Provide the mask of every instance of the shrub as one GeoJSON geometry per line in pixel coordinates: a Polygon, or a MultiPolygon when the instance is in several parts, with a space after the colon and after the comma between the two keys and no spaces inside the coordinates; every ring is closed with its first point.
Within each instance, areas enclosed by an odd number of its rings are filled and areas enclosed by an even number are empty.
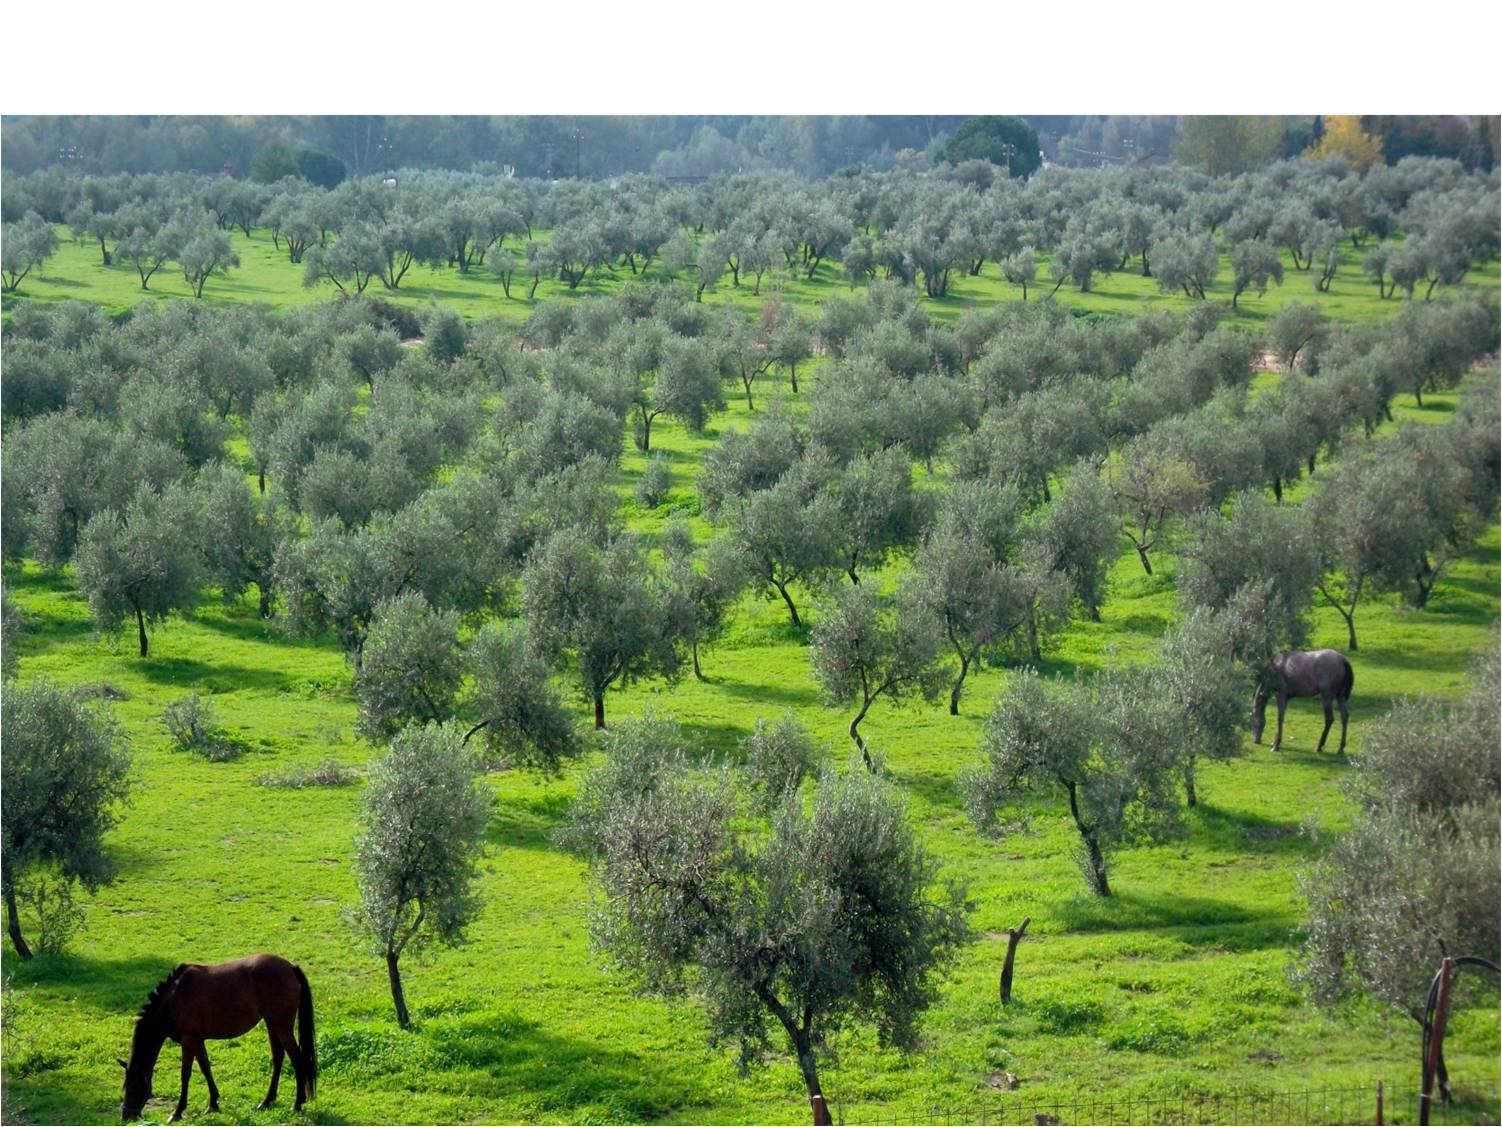
{"type": "Polygon", "coordinates": [[[660,452],[653,454],[648,466],[635,490],[635,496],[641,504],[650,509],[655,508],[666,498],[671,482],[671,476],[666,461],[660,452]]]}
{"type": "Polygon", "coordinates": [[[242,749],[240,745],[227,737],[218,727],[212,703],[195,692],[178,699],[167,706],[162,715],[162,722],[175,750],[195,754],[212,761],[221,761],[236,757],[242,749]]]}
{"type": "Polygon", "coordinates": [[[350,785],[359,778],[359,772],[332,759],[325,759],[312,766],[303,765],[280,772],[267,772],[255,777],[253,784],[259,786],[298,789],[313,787],[330,787],[350,785]]]}

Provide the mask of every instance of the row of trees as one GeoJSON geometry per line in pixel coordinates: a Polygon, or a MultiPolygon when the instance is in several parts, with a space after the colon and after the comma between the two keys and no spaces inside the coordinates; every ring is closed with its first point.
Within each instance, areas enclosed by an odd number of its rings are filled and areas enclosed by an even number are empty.
{"type": "Polygon", "coordinates": [[[853,172],[817,184],[776,176],[719,177],[690,190],[650,177],[628,177],[611,184],[570,181],[551,185],[492,176],[431,173],[406,177],[395,190],[365,178],[325,191],[297,178],[271,185],[180,177],[24,180],[7,198],[6,222],[20,222],[28,208],[51,222],[67,222],[76,239],[98,245],[103,262],[130,261],[144,288],[161,264],[178,260],[198,293],[204,276],[228,262],[224,249],[210,255],[203,227],[265,229],[294,264],[304,263],[304,282],[359,293],[373,281],[396,290],[414,263],[468,273],[486,263],[510,297],[513,278],[527,277],[530,295],[544,277],[577,288],[593,275],[654,272],[691,283],[698,297],[714,285],[759,292],[767,274],[814,277],[821,264],[838,262],[852,287],[885,276],[943,298],[956,278],[980,273],[988,262],[1025,293],[1047,253],[1055,292],[1065,284],[1087,292],[1101,275],[1130,268],[1157,278],[1161,290],[1203,299],[1220,272],[1223,251],[1232,269],[1232,302],[1284,279],[1281,251],[1324,292],[1351,251],[1377,238],[1362,260],[1382,295],[1459,284],[1474,261],[1497,253],[1496,186],[1451,164],[1417,160],[1355,174],[1342,159],[1285,164],[1228,182],[1180,170],[1131,169],[1094,173],[1046,170],[1025,184],[996,173],[989,161],[972,160],[935,174],[853,172]],[[547,239],[533,239],[535,225],[550,229],[547,239]]]}

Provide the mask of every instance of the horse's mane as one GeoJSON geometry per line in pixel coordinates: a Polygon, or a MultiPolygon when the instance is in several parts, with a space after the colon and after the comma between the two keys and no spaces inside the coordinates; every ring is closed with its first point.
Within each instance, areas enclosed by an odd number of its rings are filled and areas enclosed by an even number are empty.
{"type": "Polygon", "coordinates": [[[187,968],[187,964],[178,964],[150,993],[138,1012],[137,1019],[137,1026],[153,1015],[155,1011],[168,989],[182,974],[187,968]]]}

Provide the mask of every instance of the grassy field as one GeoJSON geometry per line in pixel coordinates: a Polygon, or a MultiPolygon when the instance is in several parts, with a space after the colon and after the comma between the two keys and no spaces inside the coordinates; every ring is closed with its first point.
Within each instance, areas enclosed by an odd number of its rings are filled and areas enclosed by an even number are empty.
{"type": "MultiPolygon", "coordinates": [[[[68,956],[3,961],[12,985],[4,1019],[7,1122],[114,1122],[133,1014],[148,991],[177,961],[215,962],[259,950],[279,951],[307,969],[318,1004],[321,1096],[297,1122],[801,1122],[808,1114],[796,1068],[783,1056],[742,1077],[728,1051],[710,1048],[694,1005],[644,996],[609,974],[588,946],[585,871],[550,843],[586,765],[555,779],[496,773],[482,916],[466,945],[405,969],[415,1029],[397,1029],[380,960],[353,940],[340,915],[356,898],[351,866],[359,786],[289,790],[256,785],[257,776],[331,758],[360,769],[378,751],[355,737],[349,670],[334,645],[287,641],[258,620],[253,603],[212,605],[155,632],[148,661],[125,642],[96,639],[72,575],[27,566],[8,577],[8,591],[27,617],[19,670],[108,692],[134,743],[135,797],[110,839],[122,875],[88,904],[88,926],[68,956]],[[192,690],[211,695],[222,724],[249,746],[238,760],[210,763],[170,751],[159,717],[167,703],[192,690]]],[[[822,1078],[839,1115],[923,1116],[930,1107],[981,1107],[1012,1072],[1030,1100],[1344,1086],[1377,1078],[1417,1086],[1418,1034],[1412,1023],[1361,1003],[1333,1015],[1313,1010],[1287,978],[1301,925],[1295,873],[1324,849],[1301,825],[1339,831],[1350,815],[1338,788],[1349,761],[1313,751],[1321,717],[1313,701],[1291,705],[1285,748],[1205,767],[1184,840],[1115,855],[1112,900],[1090,898],[1069,855],[1073,833],[1061,809],[1044,806],[1034,833],[994,842],[968,825],[954,782],[977,757],[983,719],[1006,668],[973,674],[960,718],[938,705],[903,711],[878,703],[863,728],[908,800],[908,814],[946,871],[968,881],[979,938],[958,960],[915,1057],[880,1049],[867,1031],[850,1034],[822,1078]],[[1031,915],[1010,1007],[995,1000],[1004,929],[1031,915]]],[[[790,628],[782,604],[747,596],[725,641],[704,654],[708,682],[650,683],[607,698],[612,722],[651,709],[676,715],[712,752],[729,753],[757,719],[792,709],[844,761],[846,713],[822,707],[809,671],[806,631],[790,628]]],[[[1495,525],[1418,612],[1389,597],[1362,607],[1350,745],[1359,754],[1372,720],[1406,693],[1455,694],[1498,614],[1498,534],[1495,525]]],[[[1070,674],[1148,655],[1174,617],[1174,561],[1164,552],[1150,578],[1130,554],[1119,558],[1101,623],[1076,622],[1047,656],[1046,669],[1070,674]]],[[[197,1122],[280,1122],[290,1117],[290,1082],[277,1112],[254,1113],[270,1068],[263,1036],[211,1046],[224,1111],[197,1122]]],[[[82,297],[120,310],[139,298],[130,267],[102,270],[93,251],[68,245],[22,288],[25,298],[82,297]]],[[[1466,1100],[1495,1110],[1499,1073],[1496,1005],[1457,1014],[1446,1046],[1451,1075],[1466,1100]]],[[[689,484],[719,434],[752,418],[734,399],[703,436],[659,421],[653,441],[670,455],[676,494],[651,514],[624,500],[634,526],[651,536],[677,502],[691,508],[689,484]]],[[[316,301],[260,234],[238,242],[245,268],[208,284],[205,301],[316,301]]],[[[399,300],[439,299],[473,316],[531,308],[501,299],[497,281],[415,269],[399,300]]],[[[1138,310],[1159,302],[1149,281],[1118,273],[1083,300],[1093,309],[1138,310]]],[[[1346,318],[1393,310],[1348,266],[1328,300],[1346,318]]],[[[1013,295],[993,277],[964,280],[940,312],[1013,295]]],[[[160,1123],[176,1096],[175,1056],[168,1047],[147,1116],[160,1123]]],[[[1302,274],[1241,315],[1249,324],[1287,301],[1316,297],[1302,274]]],[[[1396,410],[1400,419],[1447,420],[1458,397],[1448,392],[1396,410]]],[[[1344,627],[1334,610],[1316,611],[1314,645],[1344,646],[1344,627]]],[[[629,450],[617,481],[625,499],[647,460],[629,450]]],[[[825,279],[788,291],[808,303],[837,288],[825,279]]],[[[152,289],[161,297],[184,292],[181,276],[161,274],[152,289]]],[[[207,1103],[201,1077],[194,1075],[192,1110],[207,1103]]],[[[763,404],[787,394],[778,384],[757,390],[763,404]]],[[[1495,289],[1496,263],[1474,277],[1495,289]]]]}
{"type": "MultiPolygon", "coordinates": [[[[374,281],[366,294],[412,307],[422,307],[432,300],[456,309],[471,319],[493,317],[522,321],[540,301],[573,298],[608,292],[633,278],[625,268],[595,272],[574,291],[555,279],[542,282],[533,301],[526,300],[527,282],[518,276],[508,300],[499,279],[483,265],[462,276],[455,267],[436,270],[415,264],[395,292],[374,281]]],[[[143,300],[192,299],[192,290],[175,264],[165,267],[151,279],[149,291],[142,291],[135,268],[125,262],[104,268],[96,244],[73,242],[61,226],[59,251],[23,281],[18,294],[4,294],[3,307],[8,311],[19,299],[53,303],[78,298],[120,313],[143,300]]],[[[1346,246],[1346,261],[1326,294],[1315,291],[1313,273],[1296,271],[1287,252],[1282,252],[1286,280],[1263,295],[1244,294],[1226,323],[1257,328],[1288,303],[1314,303],[1334,318],[1349,322],[1383,318],[1399,311],[1400,299],[1380,300],[1376,286],[1360,270],[1364,252],[1346,246]]],[[[214,303],[262,302],[276,307],[328,300],[337,292],[327,283],[309,290],[302,287],[303,268],[274,247],[269,231],[256,229],[250,239],[234,228],[230,233],[242,266],[208,280],[202,300],[214,303]]],[[[1071,286],[1060,287],[1054,299],[1072,308],[1104,313],[1133,314],[1163,308],[1184,311],[1199,303],[1180,294],[1160,294],[1155,279],[1142,277],[1136,259],[1125,270],[1096,278],[1090,293],[1081,294],[1071,286]]],[[[818,303],[833,294],[850,292],[837,264],[825,262],[812,279],[764,277],[761,297],[754,296],[749,277],[737,290],[727,277],[705,294],[704,301],[756,308],[780,285],[785,299],[809,314],[817,313],[818,303]]],[[[977,277],[958,274],[944,300],[923,299],[925,307],[939,320],[952,319],[969,307],[1021,300],[1021,290],[1004,282],[995,263],[987,263],[977,277]]],[[[1473,268],[1462,285],[1490,292],[1498,289],[1499,261],[1493,260],[1473,268]]],[[[1208,289],[1208,299],[1229,308],[1233,275],[1224,253],[1218,281],[1208,289]]],[[[1038,284],[1028,288],[1029,301],[1045,300],[1052,286],[1045,257],[1040,257],[1038,284]]],[[[660,278],[656,265],[646,275],[660,278]]]]}

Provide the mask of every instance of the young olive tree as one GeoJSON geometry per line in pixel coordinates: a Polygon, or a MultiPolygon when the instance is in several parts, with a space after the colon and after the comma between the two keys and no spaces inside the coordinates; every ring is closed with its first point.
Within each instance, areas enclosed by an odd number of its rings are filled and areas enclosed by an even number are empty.
{"type": "Polygon", "coordinates": [[[590,927],[594,940],[622,972],[651,992],[695,994],[707,1009],[712,1041],[737,1043],[743,1064],[762,1058],[779,1029],[803,1076],[816,1122],[828,1122],[818,1070],[819,1057],[836,1031],[853,1024],[874,1024],[881,1042],[906,1049],[914,1044],[918,1021],[937,996],[938,977],[969,934],[963,890],[938,884],[935,866],[916,839],[892,787],[864,773],[823,775],[810,806],[790,797],[765,824],[745,828],[729,772],[694,772],[675,726],[658,720],[625,725],[607,738],[608,760],[590,775],[572,809],[563,841],[588,859],[598,896],[590,927]]]}
{"type": "Polygon", "coordinates": [[[148,657],[148,625],[163,621],[174,612],[188,611],[195,605],[204,575],[204,560],[194,546],[198,521],[191,492],[185,484],[172,484],[159,493],[147,484],[141,486],[122,517],[109,510],[99,513],[82,529],[76,560],[78,582],[85,595],[96,627],[103,633],[116,632],[132,617],[138,628],[139,656],[148,657]]]}
{"type": "Polygon", "coordinates": [[[128,797],[130,762],[123,733],[111,716],[89,706],[58,685],[39,678],[27,684],[7,682],[0,707],[4,755],[0,759],[0,881],[5,901],[9,936],[20,959],[33,957],[22,931],[16,897],[30,875],[42,869],[52,869],[67,887],[78,881],[91,891],[110,879],[114,867],[104,845],[104,836],[117,820],[116,806],[128,797]]]}
{"type": "Polygon", "coordinates": [[[973,822],[985,832],[1006,824],[997,817],[1005,811],[1016,812],[1028,792],[1061,788],[1068,797],[1070,815],[1081,840],[1077,860],[1093,894],[1110,896],[1107,854],[1113,847],[1134,839],[1156,840],[1171,835],[1178,827],[1175,779],[1181,774],[1181,715],[1164,697],[1156,680],[1138,669],[1103,675],[1084,685],[1047,684],[1030,669],[1019,670],[997,700],[983,742],[985,761],[961,781],[973,822]]]}
{"type": "Polygon", "coordinates": [[[545,772],[556,772],[563,762],[583,750],[571,718],[551,682],[554,671],[545,653],[534,641],[525,625],[488,623],[479,630],[466,649],[464,661],[471,683],[459,710],[469,725],[463,738],[467,742],[478,734],[487,761],[535,768],[545,772]]]}
{"type": "Polygon", "coordinates": [[[51,224],[35,211],[28,211],[22,219],[13,223],[5,223],[0,238],[0,271],[3,275],[3,283],[0,287],[6,293],[16,293],[27,275],[56,251],[59,241],[51,224]]]}
{"type": "MultiPolygon", "coordinates": [[[[1301,875],[1299,886],[1308,909],[1307,935],[1295,974],[1318,1003],[1328,1005],[1356,993],[1369,995],[1422,1022],[1426,992],[1434,970],[1445,956],[1476,955],[1498,962],[1502,954],[1498,800],[1498,659],[1494,634],[1487,655],[1473,667],[1473,686],[1463,700],[1449,704],[1426,698],[1399,701],[1377,723],[1346,787],[1359,806],[1353,827],[1337,839],[1326,856],[1301,875]]],[[[1440,1061],[1441,1092],[1448,1094],[1447,1076],[1440,1061]]]]}
{"type": "Polygon", "coordinates": [[[1206,485],[1187,462],[1164,450],[1160,445],[1139,439],[1123,450],[1120,460],[1109,473],[1108,481],[1121,521],[1121,531],[1136,550],[1146,574],[1154,574],[1147,552],[1162,539],[1172,519],[1186,515],[1199,504],[1205,493],[1206,485]]]}
{"type": "Polygon", "coordinates": [[[858,710],[847,729],[869,770],[876,770],[868,748],[858,730],[873,703],[883,696],[897,703],[916,697],[931,701],[937,699],[946,675],[937,662],[938,624],[918,600],[902,600],[893,611],[882,609],[875,594],[866,587],[840,588],[813,627],[810,654],[815,676],[829,704],[858,703],[858,710]]]}
{"type": "Polygon", "coordinates": [[[576,529],[564,529],[550,538],[530,559],[523,579],[525,616],[535,639],[550,652],[571,654],[582,689],[594,704],[595,728],[605,727],[604,693],[613,684],[624,686],[642,676],[676,677],[683,663],[679,643],[659,579],[648,566],[637,542],[628,536],[619,537],[602,550],[576,529]]]}
{"type": "Polygon", "coordinates": [[[1265,295],[1270,282],[1281,286],[1283,278],[1283,268],[1275,247],[1261,240],[1248,240],[1237,244],[1229,250],[1233,274],[1232,309],[1238,308],[1239,297],[1249,289],[1253,289],[1259,297],[1265,295]]]}
{"type": "Polygon", "coordinates": [[[1019,570],[1008,565],[1018,543],[1021,500],[1014,483],[998,488],[979,483],[957,482],[947,495],[944,509],[918,552],[903,595],[939,623],[960,665],[950,689],[949,714],[958,716],[961,691],[970,669],[987,651],[1002,645],[1027,622],[1029,609],[1019,570]]]}
{"type": "Polygon", "coordinates": [[[389,750],[371,768],[355,843],[355,874],[361,902],[350,914],[350,925],[384,957],[398,1023],[405,1028],[410,1022],[398,964],[403,953],[416,953],[429,944],[457,945],[481,908],[473,887],[491,804],[490,796],[477,781],[475,764],[466,751],[459,728],[450,724],[406,728],[392,741],[389,750]]]}
{"type": "Polygon", "coordinates": [[[663,532],[664,579],[676,624],[676,633],[688,643],[692,667],[696,679],[706,681],[700,663],[700,647],[714,642],[722,635],[728,623],[729,612],[748,582],[747,563],[738,546],[728,537],[722,536],[711,541],[696,552],[691,528],[685,521],[674,519],[663,532]]]}
{"type": "Polygon", "coordinates": [[[390,739],[409,724],[441,723],[452,717],[463,671],[457,649],[458,614],[434,609],[420,593],[409,591],[377,603],[354,683],[354,693],[359,703],[359,728],[362,735],[373,741],[390,739]]]}

